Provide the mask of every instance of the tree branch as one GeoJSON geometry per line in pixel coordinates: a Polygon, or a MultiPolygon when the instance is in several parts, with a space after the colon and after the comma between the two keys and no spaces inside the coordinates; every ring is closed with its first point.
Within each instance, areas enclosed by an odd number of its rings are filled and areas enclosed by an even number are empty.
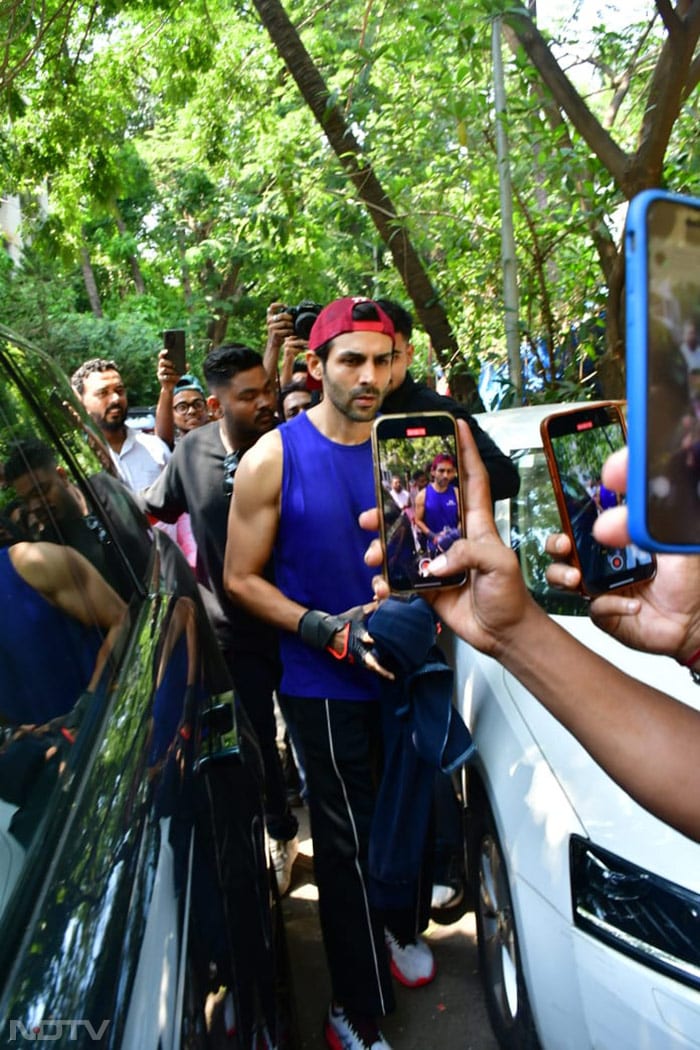
{"type": "Polygon", "coordinates": [[[628,156],[614,141],[611,136],[593,114],[564,73],[549,49],[548,45],[525,8],[507,11],[503,17],[516,34],[520,43],[559,106],[567,115],[579,133],[619,183],[623,183],[629,162],[628,156]]]}
{"type": "MultiPolygon", "coordinates": [[[[678,9],[682,6],[688,10],[680,20],[674,11],[675,22],[670,26],[651,80],[635,158],[636,163],[620,184],[628,199],[641,189],[660,184],[665,153],[684,98],[689,74],[700,32],[700,0],[694,0],[688,5],[679,0],[678,9]]],[[[668,0],[656,0],[657,7],[665,25],[669,26],[668,0]]]]}

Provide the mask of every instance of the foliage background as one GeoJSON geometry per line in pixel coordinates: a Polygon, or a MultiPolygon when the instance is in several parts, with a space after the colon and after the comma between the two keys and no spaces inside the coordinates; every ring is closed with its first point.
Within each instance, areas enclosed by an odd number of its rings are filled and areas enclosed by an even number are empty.
{"type": "MultiPolygon", "coordinates": [[[[228,337],[262,348],[269,302],[326,301],[344,293],[389,296],[411,304],[391,257],[249,2],[143,0],[95,5],[50,0],[44,34],[35,20],[22,21],[20,2],[3,6],[7,42],[2,70],[4,113],[0,139],[5,194],[18,194],[22,204],[22,262],[0,256],[0,319],[50,351],[69,372],[88,356],[115,357],[124,374],[133,404],[156,399],[155,356],[163,327],[187,328],[190,366],[197,370],[209,346],[228,337]]],[[[437,5],[426,0],[351,0],[341,3],[295,0],[286,10],[407,231],[449,316],[460,350],[441,362],[458,389],[460,372],[478,373],[485,364],[500,370],[504,359],[501,245],[491,55],[491,20],[501,5],[493,0],[458,0],[437,5]]],[[[582,397],[596,387],[579,385],[604,347],[608,285],[603,256],[618,249],[625,193],[614,175],[552,101],[525,52],[512,35],[504,48],[524,363],[528,400],[582,397]]],[[[625,151],[637,148],[648,90],[666,34],[651,3],[619,30],[596,22],[582,62],[580,3],[563,18],[550,45],[592,111],[625,151]]],[[[663,182],[678,191],[698,191],[698,113],[695,92],[687,94],[664,155],[663,182]]],[[[437,360],[424,333],[416,332],[416,372],[431,375],[437,360]]]]}

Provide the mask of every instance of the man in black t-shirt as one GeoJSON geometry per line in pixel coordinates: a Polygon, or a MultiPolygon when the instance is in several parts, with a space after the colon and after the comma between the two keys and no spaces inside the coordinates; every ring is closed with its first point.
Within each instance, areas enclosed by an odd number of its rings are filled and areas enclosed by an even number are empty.
{"type": "Polygon", "coordinates": [[[423,383],[415,380],[408,370],[413,359],[414,349],[411,339],[413,327],[413,317],[404,307],[392,300],[378,299],[378,303],[391,319],[394,325],[396,339],[389,392],[383,399],[381,410],[382,414],[438,411],[447,412],[467,422],[475,439],[480,454],[489,475],[492,501],[509,498],[517,494],[519,487],[519,475],[511,460],[481,428],[465,406],[450,397],[440,394],[423,383]]]}
{"type": "Polygon", "coordinates": [[[197,546],[197,572],[209,590],[207,608],[240,701],[255,730],[262,753],[265,774],[266,822],[280,892],[287,892],[296,850],[297,820],[289,810],[282,766],[277,746],[273,699],[280,677],[277,631],[231,602],[223,588],[222,580],[229,508],[237,466],[243,454],[263,434],[277,426],[274,387],[264,370],[260,354],[239,344],[226,344],[210,352],[202,366],[209,390],[208,407],[215,420],[193,430],[176,444],[171,460],[157,480],[138,497],[147,513],[169,523],[187,511],[197,546]]]}

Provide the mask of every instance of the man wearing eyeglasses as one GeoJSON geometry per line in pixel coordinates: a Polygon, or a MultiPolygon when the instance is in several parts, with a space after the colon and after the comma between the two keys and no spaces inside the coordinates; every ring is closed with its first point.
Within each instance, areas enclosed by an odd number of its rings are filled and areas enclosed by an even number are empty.
{"type": "MultiPolygon", "coordinates": [[[[168,351],[164,348],[159,355],[157,373],[161,388],[155,416],[155,434],[172,449],[175,443],[190,431],[211,422],[211,416],[203,387],[192,373],[179,374],[167,355],[168,351]]],[[[192,528],[189,514],[182,514],[175,524],[175,540],[183,551],[191,567],[196,571],[197,561],[197,547],[192,528]]]]}
{"type": "MultiPolygon", "coordinates": [[[[177,442],[169,465],[153,485],[139,495],[145,512],[170,523],[188,511],[197,548],[197,574],[208,590],[208,610],[241,703],[254,728],[261,750],[265,772],[266,824],[280,892],[287,892],[296,850],[297,821],[289,810],[283,771],[277,746],[273,699],[280,677],[277,631],[234,604],[224,590],[222,580],[229,508],[239,461],[260,436],[277,427],[275,387],[263,367],[260,353],[240,344],[225,344],[208,353],[202,367],[209,394],[206,400],[213,422],[190,429],[185,437],[177,442]]],[[[195,400],[190,389],[188,400],[195,400]]]]}
{"type": "Polygon", "coordinates": [[[209,422],[212,418],[204,389],[198,379],[192,373],[178,374],[167,355],[167,350],[163,349],[159,353],[157,369],[157,375],[161,388],[155,415],[155,433],[172,449],[176,441],[186,433],[209,422]]]}

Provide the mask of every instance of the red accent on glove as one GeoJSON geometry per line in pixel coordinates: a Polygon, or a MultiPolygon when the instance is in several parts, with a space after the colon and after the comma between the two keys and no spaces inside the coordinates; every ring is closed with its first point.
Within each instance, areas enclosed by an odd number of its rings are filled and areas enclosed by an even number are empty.
{"type": "Polygon", "coordinates": [[[340,631],[343,637],[343,648],[341,652],[337,652],[331,645],[327,646],[327,650],[335,659],[340,660],[348,659],[350,663],[354,662],[353,658],[348,656],[348,649],[351,623],[347,622],[340,631]]]}

